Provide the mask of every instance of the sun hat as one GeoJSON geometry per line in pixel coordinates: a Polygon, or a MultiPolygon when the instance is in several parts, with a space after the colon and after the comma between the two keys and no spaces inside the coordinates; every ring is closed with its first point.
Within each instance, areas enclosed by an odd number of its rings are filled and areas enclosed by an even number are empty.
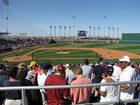
{"type": "Polygon", "coordinates": [[[24,63],[20,63],[18,66],[19,69],[26,68],[28,66],[24,63]]]}
{"type": "Polygon", "coordinates": [[[118,60],[121,62],[125,61],[126,62],[130,62],[130,58],[128,56],[124,56],[118,60]]]}

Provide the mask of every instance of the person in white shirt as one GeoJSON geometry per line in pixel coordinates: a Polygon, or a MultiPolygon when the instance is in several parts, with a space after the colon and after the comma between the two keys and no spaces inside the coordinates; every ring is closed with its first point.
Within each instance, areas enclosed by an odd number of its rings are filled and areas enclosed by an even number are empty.
{"type": "MultiPolygon", "coordinates": [[[[41,66],[40,72],[37,76],[37,81],[39,86],[45,86],[45,82],[47,77],[49,77],[47,76],[52,74],[50,67],[51,69],[52,66],[50,64],[46,63],[42,64],[41,64],[40,68],[41,66]]],[[[44,89],[40,89],[41,94],[42,98],[43,105],[47,105],[47,102],[44,97],[45,90],[44,89]]]]}
{"type": "MultiPolygon", "coordinates": [[[[130,58],[127,56],[123,56],[120,60],[119,58],[120,64],[120,66],[122,70],[119,81],[135,81],[136,79],[136,74],[134,69],[129,65],[130,63],[130,58]]],[[[137,85],[133,84],[122,84],[121,87],[120,99],[123,100],[129,100],[134,99],[135,87],[137,85]]],[[[130,103],[126,103],[126,105],[130,105],[128,104],[132,105],[130,103]]]]}
{"type": "Polygon", "coordinates": [[[118,82],[120,77],[121,71],[121,69],[118,65],[118,63],[116,63],[113,65],[114,71],[112,75],[115,79],[117,79],[118,82]]]}
{"type": "MultiPolygon", "coordinates": [[[[101,97],[100,102],[116,101],[117,101],[117,89],[118,89],[116,85],[107,85],[105,86],[101,86],[100,89],[99,94],[100,92],[101,97]]],[[[101,82],[102,83],[108,83],[114,82],[118,81],[116,80],[112,77],[113,69],[112,65],[108,65],[107,67],[106,65],[105,72],[105,76],[101,82]]],[[[110,105],[112,105],[111,103],[110,105]]]]}
{"type": "Polygon", "coordinates": [[[66,69],[65,71],[66,73],[65,78],[67,81],[69,85],[73,79],[76,78],[75,75],[72,70],[73,68],[73,66],[68,64],[65,65],[66,69]]]}
{"type": "Polygon", "coordinates": [[[82,66],[81,67],[83,71],[83,76],[90,78],[91,78],[92,68],[90,64],[89,66],[89,62],[88,59],[84,59],[84,65],[82,66]]]}

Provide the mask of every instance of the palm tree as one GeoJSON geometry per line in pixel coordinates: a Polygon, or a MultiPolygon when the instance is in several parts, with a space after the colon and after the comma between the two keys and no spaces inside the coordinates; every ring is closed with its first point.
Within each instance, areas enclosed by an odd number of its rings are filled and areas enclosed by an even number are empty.
{"type": "Polygon", "coordinates": [[[95,27],[93,27],[94,33],[94,39],[95,37],[95,27]]]}
{"type": "Polygon", "coordinates": [[[119,27],[117,27],[117,38],[119,41],[119,27]]]}
{"type": "Polygon", "coordinates": [[[52,26],[50,26],[50,39],[52,36],[52,26]]]}
{"type": "Polygon", "coordinates": [[[114,35],[114,27],[112,27],[113,35],[113,40],[115,38],[114,35]]]}
{"type": "Polygon", "coordinates": [[[111,39],[110,33],[111,27],[108,27],[108,37],[110,37],[111,39]]]}
{"type": "Polygon", "coordinates": [[[56,26],[54,26],[54,33],[56,39],[56,26]]]}
{"type": "Polygon", "coordinates": [[[59,34],[61,38],[61,30],[62,26],[59,26],[59,34]]]}
{"type": "Polygon", "coordinates": [[[90,38],[91,36],[91,30],[92,26],[89,26],[90,32],[90,38]]]}
{"type": "Polygon", "coordinates": [[[64,26],[64,37],[66,37],[66,28],[68,27],[64,26]]]}
{"type": "Polygon", "coordinates": [[[98,41],[99,39],[100,27],[98,27],[98,41]]]}
{"type": "Polygon", "coordinates": [[[69,37],[70,39],[71,31],[71,25],[69,28],[69,37]]]}
{"type": "Polygon", "coordinates": [[[106,31],[106,26],[104,26],[104,30],[103,35],[104,33],[104,39],[103,37],[104,41],[106,36],[106,32],[105,29],[106,31]]]}
{"type": "Polygon", "coordinates": [[[75,38],[75,25],[73,25],[73,35],[75,38]]]}

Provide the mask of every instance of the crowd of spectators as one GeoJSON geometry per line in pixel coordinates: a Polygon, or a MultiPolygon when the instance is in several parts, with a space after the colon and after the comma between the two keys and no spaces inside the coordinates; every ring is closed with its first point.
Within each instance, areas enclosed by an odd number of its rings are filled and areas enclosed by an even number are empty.
{"type": "Polygon", "coordinates": [[[26,37],[12,36],[8,35],[7,37],[0,37],[0,50],[3,50],[11,48],[14,49],[20,49],[28,47],[30,47],[38,45],[45,45],[49,43],[49,39],[45,37],[26,37]]]}
{"type": "MultiPolygon", "coordinates": [[[[48,62],[45,62],[41,64],[39,64],[35,61],[30,62],[30,64],[28,65],[24,63],[16,64],[12,66],[14,67],[7,69],[9,68],[5,65],[1,63],[0,66],[0,86],[4,87],[11,86],[46,86],[69,85],[79,85],[83,84],[106,83],[112,83],[120,81],[131,81],[140,80],[140,64],[138,63],[131,63],[130,58],[127,56],[123,56],[122,58],[117,61],[119,62],[114,62],[112,63],[107,61],[102,58],[96,63],[94,64],[90,64],[88,60],[89,59],[84,59],[83,64],[63,64],[53,65],[48,62]]],[[[75,88],[53,89],[52,89],[28,90],[26,92],[26,105],[72,105],[88,103],[101,102],[117,101],[118,92],[118,88],[117,85],[108,85],[106,86],[93,87],[75,88]]],[[[140,88],[139,84],[122,84],[121,87],[120,94],[120,98],[122,101],[124,100],[139,99],[140,92],[140,88]]],[[[9,91],[4,91],[0,93],[0,105],[5,102],[5,105],[21,105],[22,101],[21,100],[21,91],[20,93],[18,89],[14,91],[8,90],[9,91]]],[[[125,103],[124,105],[138,105],[138,103],[125,103]]],[[[117,103],[115,104],[107,104],[110,105],[121,105],[123,104],[117,103]]]]}

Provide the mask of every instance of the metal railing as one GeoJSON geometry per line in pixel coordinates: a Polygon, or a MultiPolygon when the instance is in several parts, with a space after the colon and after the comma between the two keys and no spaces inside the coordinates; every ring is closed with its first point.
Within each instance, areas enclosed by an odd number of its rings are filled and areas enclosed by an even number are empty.
{"type": "Polygon", "coordinates": [[[0,87],[0,91],[13,90],[21,90],[22,98],[22,105],[25,105],[25,90],[30,90],[45,89],[54,89],[58,88],[56,89],[61,88],[75,88],[90,87],[96,87],[110,85],[116,85],[118,86],[118,90],[117,92],[118,94],[117,101],[101,102],[97,103],[93,103],[79,104],[77,105],[94,105],[92,104],[97,105],[103,105],[108,104],[106,105],[111,104],[120,103],[121,101],[125,103],[128,102],[126,103],[135,102],[140,102],[140,99],[126,100],[120,100],[120,92],[121,88],[120,85],[123,84],[135,84],[140,83],[140,81],[123,81],[125,82],[121,82],[105,83],[99,83],[93,84],[77,85],[65,85],[49,86],[27,86],[11,87],[0,87]]]}

